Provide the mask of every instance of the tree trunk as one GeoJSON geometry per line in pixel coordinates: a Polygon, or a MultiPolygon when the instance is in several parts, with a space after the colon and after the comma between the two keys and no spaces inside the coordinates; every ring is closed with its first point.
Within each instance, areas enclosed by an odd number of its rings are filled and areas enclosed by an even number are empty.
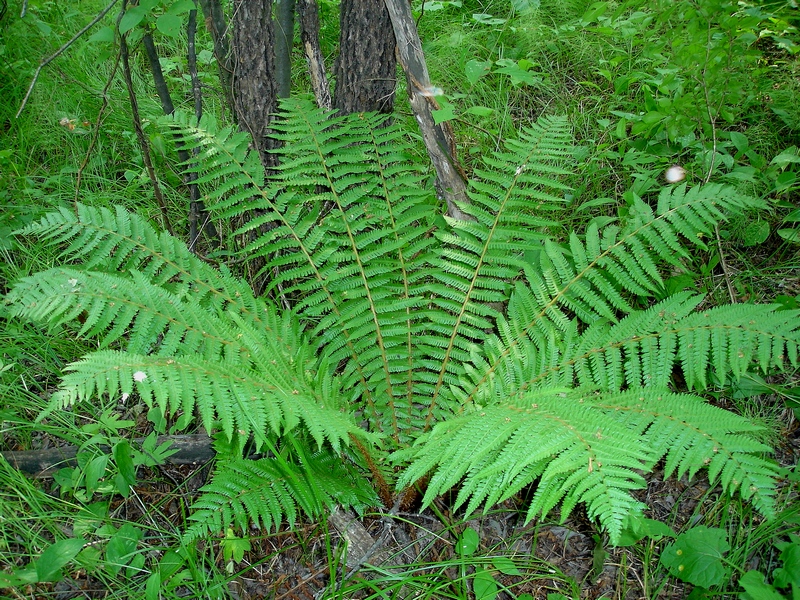
{"type": "Polygon", "coordinates": [[[294,34],[295,0],[277,0],[276,7],[275,55],[276,65],[277,92],[278,98],[289,98],[291,89],[291,58],[294,34]]]}
{"type": "Polygon", "coordinates": [[[240,127],[252,135],[254,147],[259,152],[262,164],[267,169],[275,165],[275,157],[267,152],[275,146],[270,134],[269,122],[277,107],[277,91],[274,60],[274,35],[271,17],[271,0],[234,0],[232,49],[234,69],[233,75],[234,107],[240,127]]]}
{"type": "Polygon", "coordinates": [[[310,76],[312,87],[318,106],[325,109],[330,109],[332,104],[329,86],[319,39],[320,25],[319,21],[318,6],[315,0],[297,0],[296,9],[300,24],[301,38],[310,76]]]}
{"type": "Polygon", "coordinates": [[[396,82],[395,38],[389,14],[382,0],[342,0],[340,10],[341,33],[339,55],[335,65],[336,83],[333,106],[344,113],[375,111],[386,113],[392,112],[396,82]]]}
{"type": "Polygon", "coordinates": [[[390,15],[401,64],[406,76],[410,103],[420,128],[425,145],[437,174],[436,187],[440,197],[446,201],[448,216],[460,220],[474,220],[471,216],[463,212],[460,207],[468,203],[466,176],[457,159],[454,135],[452,129],[447,122],[436,125],[431,111],[440,108],[434,97],[435,93],[430,81],[420,40],[407,0],[383,0],[390,15]]]}
{"type": "Polygon", "coordinates": [[[205,18],[206,26],[212,37],[215,57],[218,65],[220,80],[228,109],[233,111],[232,71],[233,73],[228,31],[223,10],[218,0],[198,0],[205,18]]]}

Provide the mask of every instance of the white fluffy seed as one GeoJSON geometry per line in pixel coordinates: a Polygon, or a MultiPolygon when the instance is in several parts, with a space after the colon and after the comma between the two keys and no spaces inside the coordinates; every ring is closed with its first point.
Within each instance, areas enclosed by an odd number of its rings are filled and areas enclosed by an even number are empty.
{"type": "Polygon", "coordinates": [[[668,183],[676,183],[681,181],[685,178],[686,174],[685,170],[681,166],[677,165],[673,165],[665,171],[665,178],[668,183]]]}

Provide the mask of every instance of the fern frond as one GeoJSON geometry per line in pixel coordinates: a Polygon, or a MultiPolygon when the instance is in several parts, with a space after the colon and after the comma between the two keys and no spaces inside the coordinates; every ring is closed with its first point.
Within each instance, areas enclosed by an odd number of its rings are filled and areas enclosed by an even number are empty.
{"type": "MultiPolygon", "coordinates": [[[[413,339],[427,328],[418,320],[429,303],[427,284],[430,250],[437,241],[428,232],[435,215],[434,197],[424,184],[425,172],[409,161],[410,146],[403,131],[396,125],[378,126],[386,118],[373,115],[338,117],[312,107],[306,100],[286,100],[282,119],[274,124],[276,137],[286,142],[280,150],[280,164],[263,189],[248,175],[230,176],[230,169],[242,168],[247,159],[221,141],[206,177],[210,180],[223,175],[249,187],[249,197],[227,198],[225,191],[212,191],[206,206],[226,218],[256,214],[237,234],[250,236],[253,240],[242,252],[264,261],[268,292],[292,301],[300,318],[314,328],[319,350],[331,364],[343,364],[344,388],[352,391],[352,400],[366,403],[376,428],[388,431],[399,440],[405,420],[397,417],[394,402],[399,402],[409,414],[419,392],[412,356],[413,339]]],[[[213,132],[196,128],[185,135],[208,152],[216,144],[213,132]]]]}
{"type": "Polygon", "coordinates": [[[644,506],[629,493],[646,485],[639,471],[651,469],[663,456],[667,460],[666,472],[692,475],[706,467],[712,482],[719,481],[726,492],[738,491],[768,517],[772,514],[776,465],[760,456],[769,449],[753,436],[760,429],[742,417],[709,405],[701,398],[648,388],[613,394],[582,394],[575,390],[547,388],[522,394],[509,403],[474,408],[468,415],[437,425],[413,446],[392,454],[394,463],[409,463],[397,486],[409,485],[431,471],[423,505],[459,484],[456,506],[467,503],[467,513],[485,503],[488,507],[511,496],[523,486],[539,482],[526,519],[545,514],[560,503],[562,520],[566,518],[577,503],[585,503],[589,516],[598,519],[615,543],[629,514],[640,511],[644,506]]]}
{"type": "Polygon", "coordinates": [[[375,505],[377,500],[368,482],[339,456],[325,448],[313,454],[304,453],[301,460],[291,462],[280,455],[256,460],[238,458],[218,463],[211,482],[201,488],[202,495],[193,503],[190,518],[193,523],[184,534],[185,541],[192,541],[234,526],[247,535],[251,523],[267,531],[277,526],[285,519],[292,528],[298,515],[298,507],[308,518],[316,518],[337,505],[359,508],[375,505]]]}
{"type": "MultiPolygon", "coordinates": [[[[504,339],[505,348],[500,350],[485,372],[485,379],[510,355],[520,355],[516,348],[530,339],[544,347],[551,336],[562,337],[572,325],[572,314],[588,325],[603,320],[614,322],[633,311],[629,298],[652,296],[663,286],[658,265],[665,263],[678,265],[687,255],[686,244],[703,244],[702,237],[709,235],[718,220],[760,204],[757,200],[737,194],[732,188],[712,184],[687,190],[684,185],[661,191],[656,211],[636,197],[623,226],[611,225],[601,230],[593,225],[588,228],[584,242],[572,233],[568,247],[547,241],[539,251],[528,254],[534,261],[525,268],[527,285],[517,284],[509,303],[509,314],[514,314],[514,324],[504,339]]],[[[666,332],[661,338],[666,349],[669,337],[666,332]]],[[[469,396],[481,387],[481,381],[477,381],[469,396]]],[[[560,360],[554,358],[551,363],[556,366],[560,360]]]]}
{"type": "Polygon", "coordinates": [[[461,370],[452,368],[452,363],[462,361],[471,341],[482,339],[481,330],[492,329],[498,313],[491,304],[506,302],[510,295],[510,284],[525,268],[522,254],[525,249],[537,246],[545,236],[545,229],[557,226],[549,214],[563,208],[564,200],[555,194],[569,189],[556,178],[569,172],[562,167],[569,154],[571,139],[566,118],[543,117],[535,125],[522,131],[519,139],[506,142],[506,151],[484,159],[489,168],[475,171],[481,180],[471,182],[469,190],[470,204],[460,207],[476,221],[449,221],[453,231],[438,232],[444,248],[434,264],[442,271],[434,277],[445,285],[432,286],[433,292],[442,298],[432,300],[440,313],[434,318],[440,322],[452,321],[449,339],[443,349],[440,368],[428,409],[429,423],[438,402],[442,386],[461,370]]]}
{"type": "Polygon", "coordinates": [[[633,310],[628,300],[631,296],[652,296],[662,285],[659,267],[664,263],[679,266],[688,256],[687,245],[704,245],[702,239],[713,234],[715,224],[748,208],[759,206],[763,202],[739,194],[732,188],[714,184],[687,189],[685,185],[662,189],[655,210],[636,196],[622,226],[610,225],[602,229],[590,224],[583,241],[573,232],[567,247],[550,242],[539,255],[538,262],[526,271],[530,286],[540,305],[537,312],[545,316],[556,305],[571,312],[589,324],[599,318],[616,320],[619,313],[625,314],[633,310]]]}
{"type": "Polygon", "coordinates": [[[768,518],[774,517],[775,480],[780,473],[776,463],[763,457],[772,450],[758,440],[764,428],[732,412],[709,405],[704,399],[691,395],[640,389],[622,393],[600,395],[591,401],[597,406],[615,415],[628,426],[636,430],[644,430],[642,444],[651,454],[648,469],[664,458],[664,473],[666,478],[675,473],[679,477],[686,474],[691,478],[701,469],[706,469],[711,483],[719,482],[723,490],[730,494],[737,491],[745,499],[750,500],[758,511],[768,518]]]}
{"type": "Polygon", "coordinates": [[[184,243],[165,232],[158,233],[146,219],[119,206],[112,211],[106,208],[89,207],[78,203],[76,213],[62,207],[16,233],[23,235],[34,235],[52,245],[63,247],[61,259],[66,262],[80,262],[80,269],[86,271],[100,271],[108,273],[126,273],[136,270],[152,284],[163,288],[178,296],[185,297],[213,312],[224,311],[229,308],[258,322],[262,306],[245,282],[232,276],[225,268],[215,269],[192,254],[184,243]]]}
{"type": "Polygon", "coordinates": [[[628,494],[628,490],[641,488],[645,483],[638,471],[643,468],[649,456],[645,448],[634,442],[636,433],[579,396],[576,392],[565,389],[547,389],[530,393],[513,404],[479,407],[465,416],[438,424],[412,447],[394,454],[393,459],[398,462],[412,461],[397,485],[409,485],[429,471],[433,470],[423,501],[424,507],[464,479],[455,504],[461,505],[469,499],[468,512],[484,503],[490,505],[509,497],[538,478],[538,491],[528,518],[539,512],[547,512],[560,501],[565,502],[561,512],[564,519],[577,502],[585,502],[591,516],[599,518],[613,538],[620,533],[624,516],[643,507],[628,494]]]}
{"type": "Polygon", "coordinates": [[[96,338],[104,348],[125,338],[126,346],[131,352],[169,355],[179,352],[201,355],[208,359],[241,357],[242,346],[236,343],[231,326],[200,303],[154,284],[138,271],[132,271],[129,275],[65,268],[55,268],[25,278],[16,284],[6,298],[10,314],[57,325],[81,319],[82,323],[77,335],[96,338]]]}
{"type": "Polygon", "coordinates": [[[311,387],[310,382],[287,369],[289,360],[281,360],[280,364],[270,361],[257,370],[245,368],[239,361],[209,360],[191,356],[145,356],[132,353],[106,350],[92,353],[67,367],[60,388],[51,400],[50,410],[93,399],[100,395],[114,396],[136,392],[149,407],[158,406],[164,414],[193,414],[195,408],[206,431],[221,429],[228,439],[253,435],[259,448],[271,432],[276,435],[284,434],[301,425],[309,431],[320,448],[326,440],[335,451],[349,443],[349,435],[362,435],[361,430],[341,411],[335,395],[329,394],[323,398],[318,390],[311,387]]]}

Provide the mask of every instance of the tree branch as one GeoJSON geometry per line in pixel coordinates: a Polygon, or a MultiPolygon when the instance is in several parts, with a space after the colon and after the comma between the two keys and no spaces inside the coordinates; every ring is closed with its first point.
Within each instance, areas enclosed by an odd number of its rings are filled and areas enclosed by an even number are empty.
{"type": "MultiPolygon", "coordinates": [[[[54,53],[42,61],[37,68],[35,72],[26,94],[14,118],[19,118],[26,105],[42,69],[65,51],[78,39],[87,31],[98,22],[111,10],[118,0],[112,0],[110,4],[105,7],[100,13],[54,53]]],[[[25,8],[23,6],[23,17],[25,8]]]]}

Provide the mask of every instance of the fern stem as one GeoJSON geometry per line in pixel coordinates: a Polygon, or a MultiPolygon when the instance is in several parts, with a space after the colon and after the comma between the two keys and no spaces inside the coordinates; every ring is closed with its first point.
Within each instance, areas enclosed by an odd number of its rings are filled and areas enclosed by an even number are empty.
{"type": "Polygon", "coordinates": [[[350,434],[350,438],[353,443],[365,461],[372,477],[374,485],[378,492],[380,498],[386,508],[390,508],[393,503],[393,497],[390,486],[376,464],[368,449],[357,436],[350,434]]]}

